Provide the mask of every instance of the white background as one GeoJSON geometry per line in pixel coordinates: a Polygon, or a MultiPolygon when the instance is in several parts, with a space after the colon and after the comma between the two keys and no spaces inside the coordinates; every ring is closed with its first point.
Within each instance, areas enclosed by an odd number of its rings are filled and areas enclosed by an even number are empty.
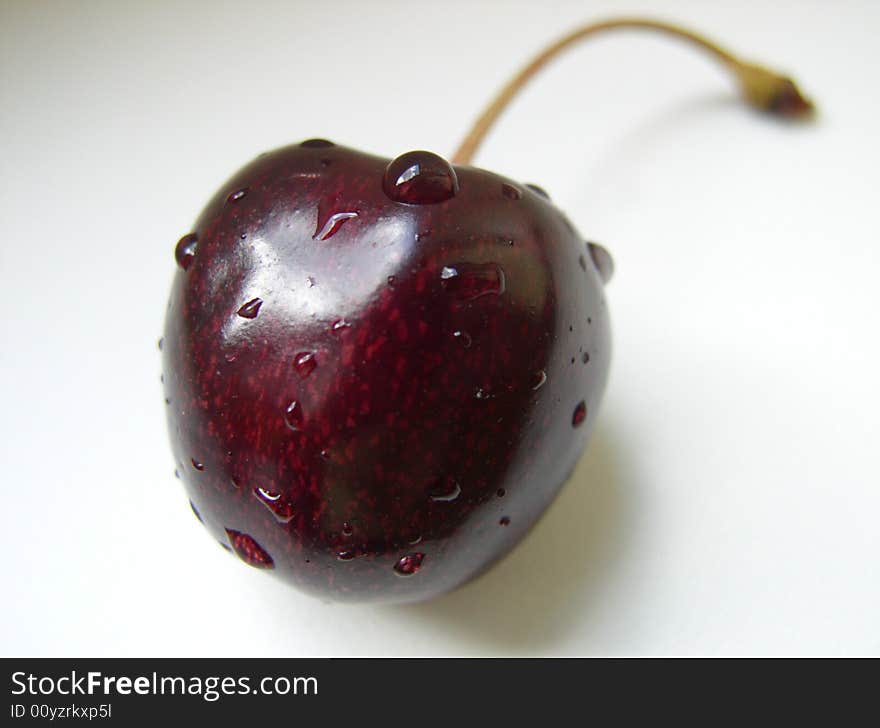
{"type": "Polygon", "coordinates": [[[864,2],[413,2],[59,2],[0,1],[0,356],[3,598],[0,602],[0,650],[7,655],[324,655],[847,654],[880,653],[880,346],[880,225],[878,221],[880,5],[864,2]],[[391,607],[327,605],[230,559],[194,520],[174,471],[166,434],[157,346],[174,265],[172,249],[216,186],[261,151],[317,135],[389,157],[416,147],[450,154],[489,95],[540,47],[582,21],[636,10],[680,21],[753,58],[792,72],[822,108],[816,124],[795,127],[740,107],[723,72],[689,48],[641,33],[610,35],[571,51],[538,78],[508,111],[475,163],[545,187],[585,235],[607,245],[618,267],[608,290],[615,336],[612,376],[593,441],[564,494],[517,550],[482,579],[430,604],[391,607]]]}

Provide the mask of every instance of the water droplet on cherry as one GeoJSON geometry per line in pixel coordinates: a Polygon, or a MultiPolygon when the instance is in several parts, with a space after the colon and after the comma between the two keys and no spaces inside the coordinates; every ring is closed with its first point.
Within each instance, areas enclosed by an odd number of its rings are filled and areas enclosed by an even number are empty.
{"type": "Polygon", "coordinates": [[[301,142],[300,146],[307,148],[326,148],[335,146],[334,143],[325,139],[317,138],[309,139],[301,142]]]}
{"type": "Polygon", "coordinates": [[[191,463],[194,469],[200,472],[204,471],[205,467],[204,464],[192,458],[191,463]]]}
{"type": "Polygon", "coordinates": [[[613,260],[609,252],[602,246],[588,241],[587,245],[590,256],[598,272],[603,283],[607,283],[611,278],[614,270],[614,265],[613,260]]]}
{"type": "Polygon", "coordinates": [[[234,191],[229,194],[227,198],[227,203],[234,203],[244,198],[247,194],[249,190],[248,186],[234,191]]]}
{"type": "Polygon", "coordinates": [[[416,552],[402,557],[396,563],[393,568],[396,573],[401,576],[410,576],[415,574],[421,567],[425,554],[416,552]]]}
{"type": "Polygon", "coordinates": [[[446,476],[433,484],[429,492],[429,496],[432,501],[439,502],[450,502],[456,500],[461,493],[461,488],[458,482],[450,476],[446,476]]]}
{"type": "Polygon", "coordinates": [[[466,332],[462,331],[453,331],[453,336],[461,343],[464,348],[470,348],[472,344],[472,339],[470,335],[466,332]]]}
{"type": "Polygon", "coordinates": [[[428,151],[413,151],[404,154],[391,161],[386,168],[383,180],[383,189],[388,197],[397,202],[413,204],[430,204],[442,202],[451,198],[457,193],[459,188],[457,176],[451,165],[441,157],[428,151]]]}
{"type": "Polygon", "coordinates": [[[258,298],[255,298],[243,304],[238,310],[237,315],[246,319],[252,319],[256,318],[263,303],[262,299],[258,298]]]}
{"type": "Polygon", "coordinates": [[[578,403],[573,413],[572,420],[572,427],[578,427],[586,420],[587,410],[585,402],[583,400],[578,403]]]}
{"type": "Polygon", "coordinates": [[[298,431],[302,428],[303,419],[302,406],[295,400],[288,405],[285,411],[284,419],[287,426],[290,430],[298,431]]]}
{"type": "Polygon", "coordinates": [[[531,382],[531,386],[532,390],[537,390],[545,384],[547,380],[547,376],[545,370],[539,370],[533,374],[531,382]]]}
{"type": "Polygon", "coordinates": [[[317,362],[313,352],[299,352],[294,358],[293,364],[294,368],[302,378],[306,378],[314,371],[317,366],[317,362]]]}
{"type": "Polygon", "coordinates": [[[525,186],[532,191],[548,200],[550,199],[549,194],[541,187],[535,184],[528,183],[525,186]]]}
{"type": "Polygon", "coordinates": [[[502,183],[502,194],[507,198],[511,200],[517,200],[521,199],[522,195],[521,191],[516,187],[508,183],[502,183]]]}
{"type": "Polygon", "coordinates": [[[446,291],[463,301],[471,301],[485,295],[502,295],[506,288],[505,274],[502,268],[496,263],[459,263],[449,266],[444,266],[441,271],[441,284],[446,291]]]}
{"type": "Polygon", "coordinates": [[[328,239],[337,233],[341,228],[344,223],[351,219],[358,217],[358,213],[353,211],[345,211],[331,214],[324,222],[321,226],[319,218],[319,225],[313,238],[318,241],[323,241],[328,239]]]}
{"type": "Polygon", "coordinates": [[[504,516],[499,520],[499,524],[502,526],[508,526],[510,523],[510,518],[506,516],[504,516]]]}
{"type": "Polygon", "coordinates": [[[198,238],[196,233],[189,233],[181,238],[178,242],[175,248],[175,259],[178,265],[185,271],[190,267],[196,255],[198,244],[198,238]]]}
{"type": "Polygon", "coordinates": [[[226,532],[233,550],[245,563],[256,568],[266,569],[270,569],[274,568],[274,562],[270,555],[248,534],[226,528],[226,532]]]}
{"type": "Polygon", "coordinates": [[[256,498],[261,502],[270,510],[277,521],[283,524],[289,523],[295,517],[295,511],[292,503],[281,493],[265,489],[261,487],[256,487],[253,491],[256,498]]]}
{"type": "Polygon", "coordinates": [[[199,521],[200,522],[204,524],[204,522],[199,512],[191,500],[189,502],[191,509],[193,513],[199,521]]]}

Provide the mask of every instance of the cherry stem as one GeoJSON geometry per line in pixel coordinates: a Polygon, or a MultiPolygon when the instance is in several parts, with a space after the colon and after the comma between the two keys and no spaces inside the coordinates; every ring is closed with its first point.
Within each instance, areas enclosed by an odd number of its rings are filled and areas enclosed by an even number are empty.
{"type": "Polygon", "coordinates": [[[640,18],[619,18],[589,24],[567,34],[541,52],[504,86],[476,121],[452,158],[452,163],[469,164],[495,121],[525,84],[556,56],[569,47],[584,39],[608,30],[635,29],[659,32],[691,43],[711,55],[730,71],[738,83],[743,100],[754,108],[782,117],[793,118],[809,118],[814,112],[813,103],[802,95],[797,86],[790,78],[759,65],[744,61],[701,35],[678,26],[659,21],[640,18]]]}

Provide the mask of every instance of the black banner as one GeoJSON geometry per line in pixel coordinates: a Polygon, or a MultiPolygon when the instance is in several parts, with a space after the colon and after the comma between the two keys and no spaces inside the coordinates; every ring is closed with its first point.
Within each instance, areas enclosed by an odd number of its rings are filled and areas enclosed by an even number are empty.
{"type": "MultiPolygon", "coordinates": [[[[244,728],[266,725],[295,725],[301,720],[319,721],[321,728],[383,720],[386,725],[450,722],[451,726],[476,725],[475,716],[488,716],[494,725],[541,710],[552,725],[576,719],[577,724],[594,719],[615,725],[623,719],[653,714],[679,717],[768,717],[774,707],[788,719],[807,705],[812,716],[841,719],[873,695],[873,683],[848,682],[845,706],[834,700],[826,664],[817,670],[814,661],[800,661],[799,670],[792,660],[713,660],[680,660],[671,665],[671,660],[575,659],[470,659],[456,658],[302,659],[69,659],[3,658],[8,700],[0,719],[0,725],[157,725],[157,721],[173,721],[172,725],[235,725],[244,728]]],[[[874,664],[863,663],[873,674],[874,664]]]]}

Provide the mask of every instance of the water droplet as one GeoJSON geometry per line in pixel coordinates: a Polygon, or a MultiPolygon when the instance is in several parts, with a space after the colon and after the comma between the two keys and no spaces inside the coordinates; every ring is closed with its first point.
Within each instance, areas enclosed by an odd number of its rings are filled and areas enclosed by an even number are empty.
{"type": "Polygon", "coordinates": [[[176,468],[174,471],[174,476],[176,479],[180,479],[181,477],[179,472],[176,468]]]}
{"type": "Polygon", "coordinates": [[[194,469],[200,472],[204,471],[205,467],[203,463],[196,461],[194,458],[190,460],[194,469]]]}
{"type": "Polygon", "coordinates": [[[475,264],[469,263],[460,263],[450,266],[444,266],[441,271],[441,283],[446,291],[463,301],[470,301],[486,295],[502,295],[506,288],[505,274],[500,266],[494,263],[475,264]]]}
{"type": "Polygon", "coordinates": [[[306,282],[308,288],[310,288],[314,287],[315,283],[315,279],[314,278],[310,276],[311,277],[307,277],[306,282]]]}
{"type": "Polygon", "coordinates": [[[199,512],[195,506],[192,501],[189,501],[190,506],[192,511],[196,517],[199,521],[200,522],[204,524],[204,522],[199,512]]]}
{"type": "Polygon", "coordinates": [[[582,356],[582,362],[585,364],[589,363],[590,357],[588,352],[584,352],[582,356]]]}
{"type": "Polygon", "coordinates": [[[392,275],[387,277],[387,284],[393,288],[396,282],[396,277],[392,275]]]}
{"type": "Polygon", "coordinates": [[[238,201],[245,197],[249,191],[249,187],[245,187],[230,193],[227,198],[227,203],[233,203],[238,201]]]}
{"type": "Polygon", "coordinates": [[[500,488],[496,491],[496,495],[500,498],[505,496],[506,495],[506,491],[504,488],[500,488]]]}
{"type": "Polygon", "coordinates": [[[178,242],[175,249],[175,259],[178,265],[185,271],[190,267],[196,255],[198,244],[198,238],[196,233],[189,233],[181,238],[178,242]]]}
{"type": "Polygon", "coordinates": [[[337,558],[342,561],[347,561],[355,559],[355,554],[353,551],[345,550],[337,553],[337,558]]]}
{"type": "Polygon", "coordinates": [[[301,429],[303,422],[303,418],[302,407],[298,402],[294,400],[288,406],[285,411],[284,419],[288,428],[294,431],[298,431],[301,429]]]}
{"type": "Polygon", "coordinates": [[[283,524],[289,523],[295,517],[295,510],[292,503],[281,493],[265,489],[261,487],[258,487],[253,490],[254,495],[270,510],[277,521],[283,524]]]}
{"type": "Polygon", "coordinates": [[[321,458],[325,460],[329,460],[331,456],[330,451],[326,449],[321,449],[320,454],[321,458]]]}
{"type": "Polygon", "coordinates": [[[237,311],[237,315],[246,319],[252,319],[256,318],[263,303],[262,299],[258,298],[254,298],[241,306],[237,311]]]}
{"type": "Polygon", "coordinates": [[[516,187],[512,185],[507,183],[502,183],[502,192],[505,197],[512,200],[517,200],[521,199],[522,195],[521,191],[516,187]]]}
{"type": "Polygon", "coordinates": [[[550,198],[549,194],[542,188],[538,185],[529,183],[529,184],[524,185],[529,189],[541,196],[549,200],[550,198]]]}
{"type": "Polygon", "coordinates": [[[332,160],[327,158],[324,158],[320,160],[321,166],[325,168],[330,166],[332,164],[332,160]]]}
{"type": "Polygon", "coordinates": [[[301,142],[300,146],[307,148],[326,148],[335,146],[334,143],[325,139],[317,138],[313,138],[301,142]]]}
{"type": "Polygon", "coordinates": [[[227,528],[225,530],[233,550],[244,562],[256,568],[269,569],[274,568],[274,562],[270,555],[250,536],[247,534],[227,528]]]}
{"type": "Polygon", "coordinates": [[[302,378],[306,378],[314,371],[317,366],[317,362],[313,352],[301,352],[295,355],[293,363],[294,368],[302,378]]]}
{"type": "MultiPolygon", "coordinates": [[[[348,211],[346,212],[340,212],[332,214],[328,217],[322,226],[316,228],[316,232],[312,239],[322,241],[326,240],[336,234],[345,222],[350,219],[358,217],[358,212],[348,211]]],[[[320,217],[318,223],[320,224],[320,217]]]]}
{"type": "Polygon", "coordinates": [[[429,492],[429,496],[432,501],[439,502],[450,502],[456,500],[461,493],[461,488],[458,482],[450,476],[446,476],[433,484],[429,492]]]}
{"type": "Polygon", "coordinates": [[[344,330],[352,327],[352,324],[347,321],[343,318],[334,321],[331,325],[331,331],[336,334],[343,332],[344,330]]]}
{"type": "Polygon", "coordinates": [[[388,197],[397,202],[412,204],[431,204],[443,202],[451,198],[457,193],[459,188],[457,176],[451,165],[443,158],[430,152],[422,151],[412,151],[404,154],[391,161],[386,168],[383,179],[383,189],[388,197]]]}
{"type": "Polygon", "coordinates": [[[493,396],[491,392],[485,389],[478,387],[475,392],[474,397],[480,400],[487,400],[492,398],[493,396]]]}
{"type": "Polygon", "coordinates": [[[504,516],[499,520],[499,524],[502,526],[508,526],[510,523],[510,518],[506,516],[504,516]]]}
{"type": "Polygon", "coordinates": [[[347,537],[351,536],[353,533],[353,529],[352,525],[348,522],[344,522],[342,526],[342,534],[347,537]]]}
{"type": "Polygon", "coordinates": [[[578,258],[578,262],[582,270],[586,271],[586,262],[584,257],[581,253],[578,258]]]}
{"type": "Polygon", "coordinates": [[[401,557],[394,566],[394,571],[401,576],[409,576],[413,575],[420,569],[425,555],[417,552],[401,557]]]}
{"type": "Polygon", "coordinates": [[[422,540],[422,536],[423,535],[419,534],[412,538],[408,541],[409,545],[415,545],[421,542],[422,540]]]}
{"type": "Polygon", "coordinates": [[[237,358],[237,354],[234,352],[224,352],[224,358],[227,363],[231,363],[235,362],[237,358]]]}
{"type": "Polygon", "coordinates": [[[470,348],[472,344],[472,340],[471,336],[467,333],[462,331],[454,331],[453,336],[466,348],[470,348]]]}
{"type": "Polygon", "coordinates": [[[572,427],[578,427],[585,421],[587,413],[586,403],[582,400],[576,407],[573,413],[572,420],[572,427]]]}
{"type": "Polygon", "coordinates": [[[598,272],[603,283],[607,283],[613,275],[614,269],[614,265],[613,260],[609,252],[602,246],[588,241],[587,245],[590,256],[598,272]]]}
{"type": "Polygon", "coordinates": [[[160,338],[158,341],[158,348],[161,352],[163,350],[164,344],[164,338],[160,338]]]}
{"type": "Polygon", "coordinates": [[[531,390],[537,390],[545,384],[547,380],[547,376],[545,370],[539,370],[533,374],[531,381],[531,390]]]}

